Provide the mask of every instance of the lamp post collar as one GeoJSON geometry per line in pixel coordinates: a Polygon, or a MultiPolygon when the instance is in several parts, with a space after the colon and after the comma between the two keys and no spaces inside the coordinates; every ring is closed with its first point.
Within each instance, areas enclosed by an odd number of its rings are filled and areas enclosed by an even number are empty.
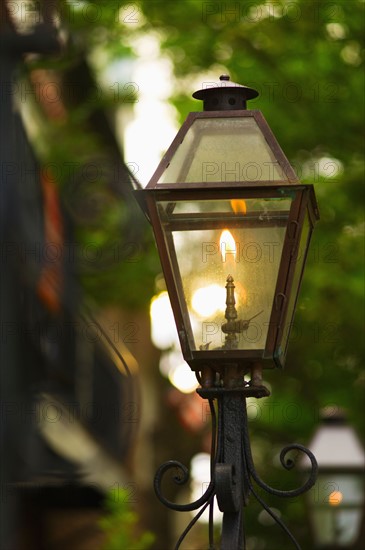
{"type": "Polygon", "coordinates": [[[219,77],[220,82],[217,85],[201,89],[193,93],[193,97],[197,99],[203,100],[203,105],[204,111],[241,110],[245,110],[247,100],[253,99],[260,94],[255,89],[230,81],[230,76],[225,74],[224,74],[219,77]]]}

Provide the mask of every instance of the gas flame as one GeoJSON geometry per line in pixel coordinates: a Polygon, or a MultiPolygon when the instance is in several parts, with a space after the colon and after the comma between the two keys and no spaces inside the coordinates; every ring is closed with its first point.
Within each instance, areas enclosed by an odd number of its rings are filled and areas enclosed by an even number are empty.
{"type": "Polygon", "coordinates": [[[232,235],[228,229],[223,229],[220,239],[220,249],[222,257],[222,262],[226,262],[227,258],[227,254],[234,262],[236,259],[236,244],[234,239],[232,235]]]}
{"type": "Polygon", "coordinates": [[[231,207],[235,214],[242,213],[242,214],[246,214],[247,210],[247,206],[245,200],[241,199],[233,199],[229,202],[231,202],[231,207]]]}
{"type": "Polygon", "coordinates": [[[339,491],[334,491],[329,495],[328,500],[329,504],[332,506],[338,506],[341,502],[343,499],[343,494],[339,491]]]}

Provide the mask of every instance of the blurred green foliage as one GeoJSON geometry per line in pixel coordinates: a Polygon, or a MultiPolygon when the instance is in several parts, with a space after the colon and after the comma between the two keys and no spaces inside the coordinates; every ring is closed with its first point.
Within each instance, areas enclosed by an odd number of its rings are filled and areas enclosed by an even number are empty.
{"type": "Polygon", "coordinates": [[[123,549],[130,550],[147,550],[153,544],[155,537],[151,532],[147,531],[141,532],[139,525],[139,518],[129,501],[130,493],[126,490],[117,488],[111,490],[106,499],[104,504],[105,510],[105,514],[99,521],[99,526],[107,537],[101,550],[119,550],[123,549]]]}

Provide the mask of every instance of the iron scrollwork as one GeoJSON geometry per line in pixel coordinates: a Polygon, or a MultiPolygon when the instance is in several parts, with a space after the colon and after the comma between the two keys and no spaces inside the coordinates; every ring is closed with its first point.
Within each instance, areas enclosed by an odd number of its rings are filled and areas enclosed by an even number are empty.
{"type": "Polygon", "coordinates": [[[162,492],[162,480],[167,472],[174,472],[173,481],[178,485],[186,484],[189,478],[188,469],[180,462],[172,460],[165,463],[158,469],[154,482],[155,492],[160,501],[169,508],[176,511],[198,511],[187,526],[177,542],[174,550],[178,550],[183,540],[207,508],[209,508],[209,550],[215,549],[213,522],[214,496],[216,497],[219,509],[223,514],[223,519],[220,546],[220,550],[242,550],[246,548],[243,520],[243,511],[251,494],[283,530],[296,548],[300,547],[294,536],[283,522],[270,508],[258,493],[257,486],[272,495],[287,498],[299,496],[310,489],[316,481],[318,467],[314,455],[305,447],[299,444],[288,445],[281,451],[280,462],[287,471],[295,467],[295,461],[287,458],[290,452],[304,453],[311,461],[311,469],[308,478],[302,486],[289,490],[282,490],[270,486],[263,481],[256,471],[252,457],[248,426],[246,403],[247,392],[252,396],[252,389],[242,388],[229,389],[220,387],[207,389],[201,388],[197,390],[201,397],[208,399],[212,420],[211,469],[211,478],[208,488],[200,498],[189,504],[177,504],[167,499],[162,492]],[[213,402],[217,401],[217,410],[213,402]]]}

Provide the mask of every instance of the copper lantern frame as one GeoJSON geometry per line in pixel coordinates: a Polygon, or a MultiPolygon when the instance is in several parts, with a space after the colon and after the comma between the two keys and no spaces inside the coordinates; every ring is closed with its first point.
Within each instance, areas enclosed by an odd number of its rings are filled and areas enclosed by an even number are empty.
{"type": "MultiPolygon", "coordinates": [[[[224,363],[236,363],[248,365],[255,361],[260,361],[265,368],[284,367],[288,341],[308,249],[314,225],[319,216],[313,185],[300,183],[293,169],[284,154],[260,111],[256,110],[239,110],[235,111],[208,111],[190,113],[172,143],[146,188],[139,192],[143,197],[144,209],[153,227],[166,283],[174,315],[184,359],[194,371],[200,371],[206,364],[219,370],[224,363]],[[172,205],[181,201],[249,199],[271,198],[293,196],[289,214],[286,224],[286,231],[269,325],[265,349],[258,353],[252,350],[202,350],[192,349],[191,340],[186,322],[187,316],[178,264],[171,238],[166,237],[166,230],[162,225],[157,206],[159,201],[168,202],[172,205]],[[237,118],[253,118],[256,122],[287,179],[276,181],[229,181],[213,182],[201,181],[185,183],[160,183],[161,178],[194,122],[203,119],[226,119],[228,115],[230,119],[237,118]],[[308,219],[307,233],[303,236],[304,223],[308,219]],[[304,236],[305,242],[300,241],[304,236]]],[[[217,215],[216,226],[222,223],[217,215]]],[[[183,222],[180,215],[179,223],[180,227],[183,222]]],[[[246,217],[242,223],[248,223],[246,217]]]]}

